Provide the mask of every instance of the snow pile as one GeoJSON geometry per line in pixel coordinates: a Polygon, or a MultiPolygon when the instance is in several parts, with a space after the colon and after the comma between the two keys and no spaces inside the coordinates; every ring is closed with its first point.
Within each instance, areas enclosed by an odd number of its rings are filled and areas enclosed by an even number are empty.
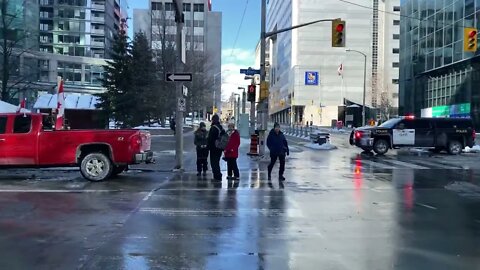
{"type": "Polygon", "coordinates": [[[333,150],[338,148],[336,146],[331,144],[331,143],[328,142],[321,145],[313,143],[309,143],[304,145],[305,147],[316,150],[333,150]]]}
{"type": "Polygon", "coordinates": [[[149,130],[160,130],[171,129],[168,127],[163,127],[160,125],[156,123],[154,124],[153,124],[149,126],[145,126],[145,125],[134,127],[134,129],[149,130]]]}
{"type": "MultiPolygon", "coordinates": [[[[12,104],[1,101],[0,102],[0,113],[16,113],[18,110],[19,106],[16,106],[12,104]]],[[[31,111],[24,109],[23,109],[20,111],[23,113],[27,113],[31,111]]]]}
{"type": "Polygon", "coordinates": [[[467,146],[466,148],[465,146],[464,152],[469,153],[480,153],[480,145],[475,145],[471,148],[467,146]]]}

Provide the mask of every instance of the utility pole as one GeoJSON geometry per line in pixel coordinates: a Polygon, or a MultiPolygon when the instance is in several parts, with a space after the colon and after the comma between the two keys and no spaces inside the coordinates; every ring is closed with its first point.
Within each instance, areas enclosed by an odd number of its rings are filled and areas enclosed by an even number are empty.
{"type": "MultiPolygon", "coordinates": [[[[183,155],[184,142],[183,141],[183,112],[178,104],[180,99],[183,99],[183,83],[176,83],[176,98],[177,102],[176,113],[176,146],[175,151],[176,161],[176,165],[175,169],[182,170],[184,162],[183,155]]],[[[180,73],[183,72],[182,51],[183,47],[182,40],[183,18],[183,0],[173,0],[176,10],[175,15],[175,19],[177,24],[176,35],[176,69],[176,73],[180,73]]]]}
{"type": "MultiPolygon", "coordinates": [[[[260,96],[262,96],[262,88],[264,86],[266,79],[266,10],[267,0],[261,0],[261,26],[260,49],[260,96]]],[[[258,129],[260,133],[259,136],[259,153],[261,156],[265,154],[265,136],[268,123],[268,96],[263,100],[262,99],[258,107],[258,116],[260,124],[258,129]]]]}

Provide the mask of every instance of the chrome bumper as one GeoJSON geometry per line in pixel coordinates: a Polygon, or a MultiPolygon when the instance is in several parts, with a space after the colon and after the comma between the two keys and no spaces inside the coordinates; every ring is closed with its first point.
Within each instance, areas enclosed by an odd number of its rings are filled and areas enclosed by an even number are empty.
{"type": "Polygon", "coordinates": [[[147,151],[146,152],[135,154],[134,161],[137,164],[141,163],[145,163],[149,164],[150,163],[154,163],[153,151],[147,151]]]}

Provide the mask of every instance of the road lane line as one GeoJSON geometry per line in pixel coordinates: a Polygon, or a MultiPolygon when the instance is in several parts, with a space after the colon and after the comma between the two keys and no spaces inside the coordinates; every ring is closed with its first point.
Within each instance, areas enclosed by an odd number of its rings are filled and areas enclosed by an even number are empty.
{"type": "Polygon", "coordinates": [[[414,169],[430,169],[427,167],[421,166],[409,163],[396,160],[390,159],[382,159],[382,161],[396,165],[402,166],[414,169]]]}
{"type": "Polygon", "coordinates": [[[437,208],[429,205],[420,203],[416,203],[416,205],[422,206],[433,210],[437,210],[437,208]]]}
{"type": "Polygon", "coordinates": [[[430,161],[422,160],[415,160],[416,163],[419,163],[428,166],[430,166],[441,169],[463,169],[459,167],[448,166],[444,164],[431,162],[430,161]]]}
{"type": "Polygon", "coordinates": [[[369,160],[362,160],[364,159],[360,160],[362,164],[367,165],[373,166],[374,167],[378,167],[384,169],[395,169],[395,167],[388,165],[387,165],[380,163],[369,160]]]}

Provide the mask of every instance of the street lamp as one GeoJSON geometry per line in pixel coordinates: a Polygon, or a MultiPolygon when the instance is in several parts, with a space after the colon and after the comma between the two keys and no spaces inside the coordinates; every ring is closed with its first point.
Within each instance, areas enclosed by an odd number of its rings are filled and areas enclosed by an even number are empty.
{"type": "Polygon", "coordinates": [[[365,126],[366,124],[365,106],[366,94],[366,75],[367,59],[367,55],[364,53],[356,50],[348,49],[347,48],[346,52],[354,52],[360,54],[364,56],[364,80],[363,95],[362,114],[362,125],[365,126]]]}

